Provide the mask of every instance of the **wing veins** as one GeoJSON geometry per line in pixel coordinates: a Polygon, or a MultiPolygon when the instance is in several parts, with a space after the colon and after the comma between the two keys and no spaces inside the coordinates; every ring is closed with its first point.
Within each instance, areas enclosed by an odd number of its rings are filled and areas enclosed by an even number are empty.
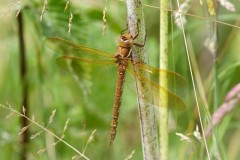
{"type": "Polygon", "coordinates": [[[106,58],[112,58],[113,56],[113,54],[105,52],[105,51],[98,50],[90,47],[88,47],[74,43],[70,41],[57,37],[50,37],[45,40],[46,45],[53,50],[58,52],[60,46],[60,48],[64,46],[71,50],[75,50],[73,52],[78,54],[76,55],[82,55],[82,51],[83,52],[94,55],[95,54],[102,56],[106,58]],[[60,44],[62,45],[59,45],[60,44]]]}

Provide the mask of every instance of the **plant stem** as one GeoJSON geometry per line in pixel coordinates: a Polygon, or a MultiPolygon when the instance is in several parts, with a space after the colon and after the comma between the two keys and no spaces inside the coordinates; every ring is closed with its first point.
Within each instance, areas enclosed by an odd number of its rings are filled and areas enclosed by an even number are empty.
{"type": "MultiPolygon", "coordinates": [[[[168,158],[168,98],[166,95],[166,97],[159,99],[160,109],[160,127],[159,125],[160,133],[160,159],[163,160],[167,160],[168,158]]],[[[160,68],[164,69],[168,69],[168,11],[161,9],[160,12],[160,59],[160,68]]],[[[167,89],[168,85],[167,75],[161,73],[160,78],[159,76],[160,82],[159,80],[160,85],[167,89]]],[[[160,0],[160,8],[168,8],[168,0],[160,0]]]]}
{"type": "MultiPolygon", "coordinates": [[[[29,109],[28,106],[28,86],[26,74],[27,74],[27,70],[26,57],[25,49],[24,32],[23,19],[22,14],[22,10],[17,17],[18,23],[19,42],[19,50],[20,64],[19,62],[20,68],[20,73],[22,84],[22,98],[21,111],[23,106],[25,109],[25,115],[28,116],[29,109]]],[[[29,142],[29,131],[27,130],[22,134],[21,139],[21,158],[22,160],[26,160],[27,158],[27,146],[29,142]]],[[[21,118],[21,126],[22,128],[29,125],[26,119],[22,117],[21,118]]]]}
{"type": "MultiPolygon", "coordinates": [[[[151,87],[147,85],[143,82],[138,80],[136,76],[136,82],[138,98],[138,105],[140,120],[141,133],[142,141],[143,154],[144,160],[155,160],[159,159],[158,155],[158,145],[157,128],[155,118],[154,108],[149,102],[149,100],[152,100],[151,87]]],[[[144,44],[146,32],[142,5],[143,4],[141,0],[126,0],[127,8],[128,19],[128,23],[129,31],[133,36],[138,34],[138,36],[135,41],[138,43],[144,44]]],[[[143,47],[138,47],[134,46],[132,55],[134,60],[139,61],[143,61],[141,62],[147,63],[148,61],[146,49],[146,45],[143,47]]],[[[137,68],[135,64],[134,69],[136,73],[142,72],[137,68]]],[[[146,75],[146,73],[140,73],[147,77],[150,75],[146,75]]]]}

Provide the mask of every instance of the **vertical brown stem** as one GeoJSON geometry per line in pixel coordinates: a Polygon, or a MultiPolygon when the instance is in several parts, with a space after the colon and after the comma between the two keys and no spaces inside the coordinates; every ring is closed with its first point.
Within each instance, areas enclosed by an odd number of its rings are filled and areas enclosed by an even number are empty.
{"type": "MultiPolygon", "coordinates": [[[[28,88],[26,75],[27,71],[26,58],[25,51],[24,36],[23,21],[22,12],[20,12],[17,18],[18,22],[19,44],[19,51],[20,57],[19,55],[20,60],[19,64],[20,70],[20,75],[22,83],[22,103],[21,110],[23,105],[26,110],[24,114],[27,116],[28,116],[28,88]]],[[[26,160],[27,158],[27,146],[29,139],[28,140],[29,134],[27,129],[26,131],[21,134],[21,148],[22,146],[21,153],[21,158],[22,160],[26,160]]],[[[27,119],[26,119],[23,117],[21,117],[21,124],[22,128],[28,125],[27,119]]]]}

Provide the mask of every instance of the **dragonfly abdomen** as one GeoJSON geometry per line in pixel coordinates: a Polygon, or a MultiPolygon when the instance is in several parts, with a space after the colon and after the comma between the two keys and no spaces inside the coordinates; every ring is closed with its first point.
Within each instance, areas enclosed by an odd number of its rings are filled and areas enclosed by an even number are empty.
{"type": "Polygon", "coordinates": [[[123,91],[123,87],[125,75],[126,69],[128,65],[128,63],[124,63],[126,64],[118,64],[118,73],[116,87],[114,101],[113,110],[113,114],[111,126],[110,133],[110,146],[115,138],[117,130],[118,120],[120,109],[121,103],[121,99],[123,91]]]}

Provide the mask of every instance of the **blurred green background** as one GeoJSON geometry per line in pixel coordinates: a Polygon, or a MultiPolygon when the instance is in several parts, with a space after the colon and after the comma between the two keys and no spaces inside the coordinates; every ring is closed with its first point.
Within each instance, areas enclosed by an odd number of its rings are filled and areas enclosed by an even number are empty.
{"type": "MultiPolygon", "coordinates": [[[[125,87],[117,134],[113,146],[109,147],[109,132],[112,114],[113,99],[115,88],[115,75],[108,73],[100,78],[111,77],[104,83],[93,83],[83,84],[76,80],[76,76],[58,66],[55,59],[61,55],[45,47],[44,38],[53,36],[62,37],[76,43],[103,50],[110,53],[115,53],[117,41],[121,31],[127,27],[126,6],[124,2],[98,0],[71,1],[69,8],[64,12],[66,1],[58,0],[48,1],[48,5],[43,17],[43,21],[39,21],[44,1],[23,1],[21,10],[23,18],[27,73],[26,78],[28,86],[28,106],[29,116],[35,115],[36,120],[42,125],[47,125],[52,111],[57,109],[52,124],[47,128],[57,135],[61,136],[66,120],[70,118],[69,124],[65,134],[65,140],[82,152],[93,130],[97,130],[94,136],[94,140],[86,148],[85,155],[91,159],[107,160],[106,159],[120,160],[124,159],[135,149],[132,159],[137,160],[142,159],[142,152],[138,112],[137,107],[137,97],[130,87],[125,87]],[[107,10],[106,16],[107,22],[106,36],[102,36],[103,20],[103,10],[106,4],[107,10]],[[68,29],[70,10],[73,14],[71,33],[68,35],[68,29]]],[[[187,108],[185,112],[170,112],[169,147],[169,159],[201,159],[206,158],[203,144],[193,144],[182,141],[174,133],[179,132],[185,134],[193,132],[199,121],[196,111],[192,85],[188,65],[182,33],[173,23],[170,18],[171,24],[169,28],[170,32],[169,38],[170,54],[170,69],[179,73],[185,77],[187,85],[184,89],[184,98],[187,108]]],[[[11,6],[9,1],[3,0],[0,7],[1,18],[0,19],[0,104],[9,104],[18,111],[22,111],[22,84],[20,76],[19,61],[18,25],[16,15],[15,5],[11,6]],[[7,16],[9,8],[12,7],[11,15],[7,16]]],[[[236,27],[218,24],[219,39],[218,44],[219,55],[223,57],[218,66],[219,92],[218,101],[219,105],[224,102],[224,97],[230,89],[240,81],[240,58],[239,54],[240,48],[240,30],[236,27]]],[[[204,46],[204,42],[208,36],[207,20],[194,17],[187,16],[186,32],[192,44],[192,52],[195,56],[197,63],[193,62],[198,67],[204,86],[212,75],[213,63],[213,57],[204,46]]],[[[0,159],[20,159],[21,146],[19,132],[21,128],[20,117],[16,115],[6,118],[9,114],[8,110],[0,108],[0,159]]],[[[218,141],[223,159],[237,159],[240,155],[239,144],[233,143],[240,140],[239,136],[240,131],[238,123],[240,110],[236,107],[233,112],[227,115],[218,129],[218,141]]],[[[72,149],[60,142],[55,146],[49,147],[56,139],[44,131],[40,136],[30,141],[27,154],[30,159],[70,159],[76,154],[72,149]],[[47,151],[40,154],[36,152],[47,147],[47,151]]],[[[150,65],[157,67],[159,54],[159,10],[144,6],[145,21],[148,34],[147,39],[147,45],[150,65]]],[[[220,6],[217,19],[224,22],[239,25],[239,2],[234,2],[237,11],[233,14],[220,6]]],[[[210,79],[210,87],[205,88],[210,114],[214,113],[213,102],[213,83],[210,79]]],[[[190,13],[204,16],[207,10],[206,6],[199,7],[199,2],[193,2],[190,13]]],[[[29,129],[31,136],[43,130],[33,124],[29,129]]],[[[204,125],[207,125],[206,116],[208,112],[201,108],[204,125]]],[[[210,138],[208,142],[211,153],[214,153],[215,146],[210,138]]],[[[145,0],[144,3],[158,7],[158,2],[145,0]]],[[[200,96],[200,106],[204,106],[200,96]]],[[[193,72],[198,72],[196,67],[193,72]]],[[[170,17],[172,12],[168,12],[170,17]]]]}

